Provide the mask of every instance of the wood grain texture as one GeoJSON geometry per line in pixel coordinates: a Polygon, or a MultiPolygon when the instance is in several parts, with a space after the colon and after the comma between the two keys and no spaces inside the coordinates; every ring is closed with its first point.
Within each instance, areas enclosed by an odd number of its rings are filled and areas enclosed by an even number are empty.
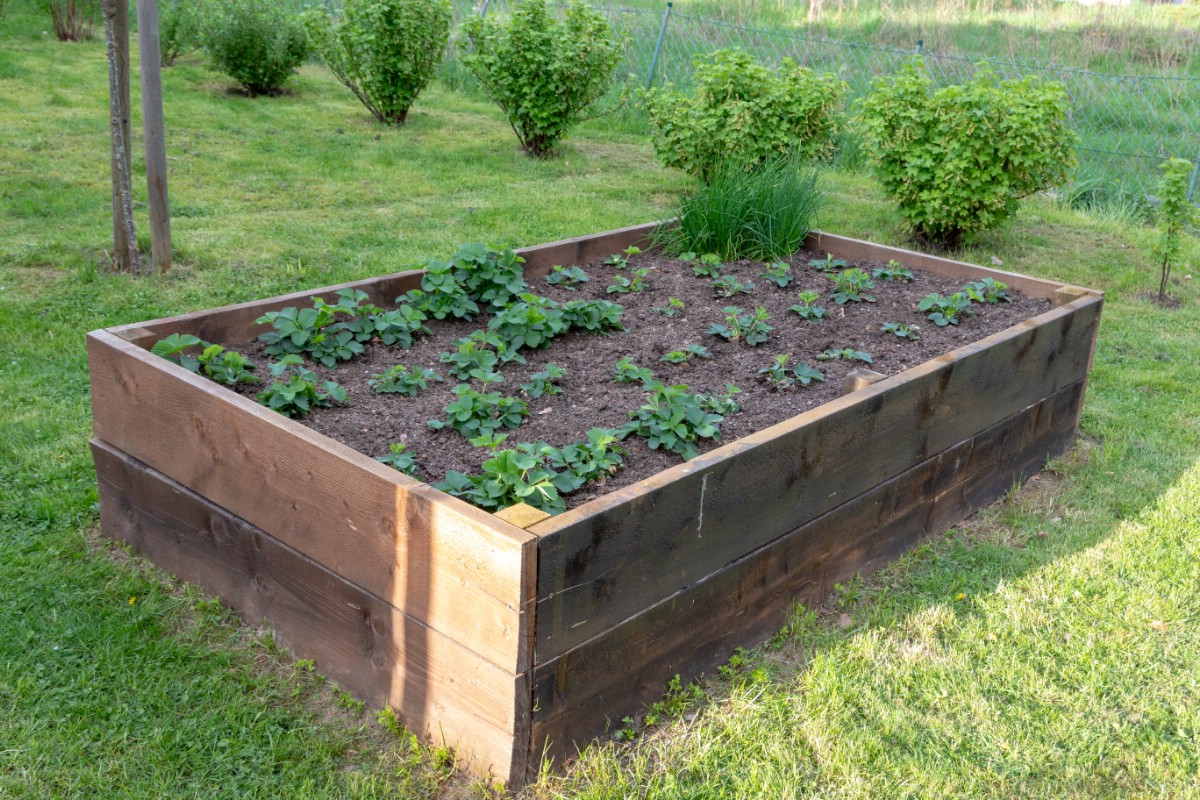
{"type": "Polygon", "coordinates": [[[527,623],[533,600],[534,536],[404,475],[106,332],[88,334],[95,435],[254,525],[504,669],[523,672],[529,659],[527,623]]]}
{"type": "Polygon", "coordinates": [[[946,529],[1004,493],[1015,483],[1043,468],[1047,456],[1062,454],[1073,443],[1084,382],[1079,382],[927,460],[710,575],[596,637],[535,668],[531,767],[544,750],[561,762],[617,720],[660,698],[670,677],[679,673],[685,681],[727,660],[734,647],[757,645],[784,624],[791,599],[817,605],[835,583],[881,568],[925,537],[946,529]]]}
{"type": "Polygon", "coordinates": [[[1040,400],[1084,378],[1101,299],[1087,297],[938,358],[569,511],[529,530],[539,535],[538,618],[535,663],[543,663],[768,542],[1040,400]],[[750,497],[772,498],[770,502],[746,503],[750,497]]]}
{"type": "Polygon", "coordinates": [[[195,493],[103,441],[91,441],[100,488],[101,526],[106,535],[126,541],[157,565],[216,594],[252,625],[266,623],[297,656],[314,659],[323,673],[376,709],[390,703],[408,727],[428,741],[456,746],[476,771],[510,779],[515,755],[522,773],[528,736],[528,677],[505,671],[195,493]]]}
{"type": "Polygon", "coordinates": [[[634,245],[648,250],[650,244],[648,238],[658,223],[651,223],[627,227],[598,234],[576,237],[516,250],[525,260],[525,274],[531,280],[541,277],[549,273],[554,265],[583,265],[594,260],[608,257],[634,245]]]}

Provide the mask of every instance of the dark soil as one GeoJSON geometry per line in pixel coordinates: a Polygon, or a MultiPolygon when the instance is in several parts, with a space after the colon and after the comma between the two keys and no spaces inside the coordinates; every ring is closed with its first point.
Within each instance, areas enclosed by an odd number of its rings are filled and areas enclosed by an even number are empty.
{"type": "MultiPolygon", "coordinates": [[[[685,383],[694,392],[721,393],[729,382],[739,387],[741,412],[727,417],[721,427],[721,441],[701,443],[702,452],[780,422],[841,395],[845,374],[862,366],[890,376],[1049,310],[1051,303],[1009,290],[1013,303],[974,306],[978,314],[955,327],[938,328],[915,309],[919,300],[931,291],[946,295],[961,289],[962,283],[914,270],[915,280],[909,283],[875,280],[874,303],[833,304],[831,280],[806,264],[824,254],[802,252],[790,259],[795,280],[783,289],[761,277],[762,263],[745,261],[726,264],[720,272],[754,284],[749,294],[714,299],[709,279],[694,277],[690,264],[646,254],[631,257],[630,267],[650,267],[646,291],[639,294],[606,294],[618,270],[597,262],[582,266],[591,279],[576,292],[535,280],[530,290],[560,302],[576,299],[605,299],[623,305],[626,331],[604,336],[576,331],[556,338],[547,350],[523,351],[528,364],[512,363],[503,368],[504,382],[488,389],[527,400],[530,415],[502,446],[541,440],[560,446],[585,439],[591,427],[619,428],[644,399],[641,385],[613,382],[615,362],[627,355],[665,383],[685,383]],[[724,323],[723,309],[731,305],[749,312],[760,305],[768,310],[773,330],[767,342],[752,348],[704,333],[712,323],[724,323]],[[790,368],[804,361],[825,373],[824,382],[782,391],[772,390],[757,372],[782,353],[791,354],[790,368]],[[526,399],[518,388],[550,361],[566,370],[563,395],[526,399]],[[831,317],[816,326],[788,311],[799,290],[818,291],[831,317]],[[713,358],[676,366],[660,360],[664,353],[699,343],[710,350],[713,358]],[[863,350],[873,356],[874,364],[814,359],[827,348],[863,350]],[[920,340],[913,342],[879,332],[885,321],[919,326],[920,340]],[[682,299],[687,310],[673,318],[654,311],[672,297],[682,299]]],[[[431,430],[426,421],[445,418],[444,406],[454,398],[450,390],[457,384],[438,359],[453,341],[487,325],[487,316],[468,322],[431,322],[432,332],[408,350],[371,343],[363,355],[330,371],[319,365],[312,368],[320,377],[336,379],[350,393],[347,406],[315,411],[303,424],[373,457],[387,453],[389,442],[404,442],[420,464],[423,479],[436,483],[451,469],[475,474],[490,452],[472,446],[454,429],[431,430]],[[375,394],[367,380],[397,363],[434,370],[448,379],[411,398],[396,394],[375,394]]],[[[651,450],[634,435],[624,441],[626,467],[602,485],[588,485],[565,499],[571,507],[682,462],[674,453],[651,450]]],[[[256,343],[238,348],[260,364],[267,361],[256,343]]],[[[850,263],[871,272],[881,263],[850,263]]],[[[255,385],[244,392],[251,396],[262,387],[255,385]]]]}

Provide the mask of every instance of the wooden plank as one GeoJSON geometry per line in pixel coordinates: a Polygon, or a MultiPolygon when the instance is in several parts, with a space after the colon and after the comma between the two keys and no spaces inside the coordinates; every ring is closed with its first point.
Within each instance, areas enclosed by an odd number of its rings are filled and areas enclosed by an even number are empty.
{"type": "Polygon", "coordinates": [[[553,515],[524,503],[518,503],[494,513],[494,516],[520,528],[525,528],[548,519],[553,515]]]}
{"type": "MultiPolygon", "coordinates": [[[[1052,300],[1062,284],[1058,282],[1035,278],[1003,270],[995,269],[918,252],[814,230],[804,244],[807,249],[831,253],[846,260],[888,261],[894,259],[907,267],[916,267],[951,278],[973,281],[988,277],[1003,281],[1010,287],[1032,296],[1052,300]]],[[[1089,292],[1098,297],[1100,292],[1089,292]]]]}
{"type": "Polygon", "coordinates": [[[650,246],[648,237],[659,223],[649,223],[613,230],[603,233],[571,238],[520,249],[516,252],[525,259],[525,274],[531,280],[547,275],[554,265],[579,265],[615,254],[633,245],[646,249],[650,246]]]}
{"type": "Polygon", "coordinates": [[[845,376],[843,384],[843,394],[849,394],[865,388],[886,378],[887,376],[881,373],[871,370],[863,368],[857,368],[852,370],[845,376]]]}
{"type": "Polygon", "coordinates": [[[882,567],[926,536],[938,533],[1004,493],[1016,479],[1040,470],[1048,454],[1062,454],[1072,443],[1084,384],[1080,381],[808,523],[592,639],[535,668],[532,755],[535,760],[549,741],[548,753],[559,760],[571,757],[589,739],[604,732],[607,724],[659,698],[668,679],[679,673],[685,681],[725,661],[735,647],[759,644],[783,624],[790,600],[818,604],[836,583],[882,567]]]}
{"type": "Polygon", "coordinates": [[[105,534],[125,541],[162,568],[219,596],[253,626],[266,622],[298,657],[313,658],[323,673],[376,709],[390,703],[410,729],[429,741],[457,746],[477,771],[511,779],[515,752],[523,772],[528,733],[528,721],[518,719],[515,700],[519,698],[528,717],[528,677],[503,670],[204,498],[104,442],[91,441],[100,488],[101,524],[105,534]],[[514,740],[522,730],[524,736],[515,747],[514,740]]]}
{"type": "Polygon", "coordinates": [[[386,467],[368,457],[101,330],[88,335],[95,435],[254,525],[505,669],[524,671],[529,657],[527,619],[532,607],[534,536],[386,467]]]}
{"type": "Polygon", "coordinates": [[[540,536],[536,663],[543,663],[766,543],[1055,392],[1084,378],[1090,347],[1096,331],[1100,298],[1082,299],[841,398],[529,528],[540,536]],[[756,496],[773,498],[769,503],[747,502],[756,496]]]}

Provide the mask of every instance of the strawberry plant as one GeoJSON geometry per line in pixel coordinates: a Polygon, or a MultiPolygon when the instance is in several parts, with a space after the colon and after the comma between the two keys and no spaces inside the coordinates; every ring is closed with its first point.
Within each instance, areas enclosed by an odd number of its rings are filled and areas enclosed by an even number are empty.
{"type": "Polygon", "coordinates": [[[650,273],[650,268],[638,268],[631,271],[632,278],[619,275],[614,278],[615,283],[606,288],[607,293],[640,293],[646,288],[645,279],[650,273]]]}
{"type": "Polygon", "coordinates": [[[969,283],[964,286],[962,291],[974,302],[997,304],[1001,302],[1012,302],[1007,293],[1007,285],[990,277],[987,277],[977,282],[969,283]]]}
{"type": "Polygon", "coordinates": [[[151,347],[151,353],[164,358],[194,373],[199,371],[199,363],[198,358],[185,352],[189,349],[206,343],[192,334],[173,333],[157,342],[151,347]]]}
{"type": "Polygon", "coordinates": [[[542,371],[532,374],[529,382],[522,384],[521,389],[532,398],[562,394],[563,389],[556,383],[567,375],[565,370],[552,363],[548,363],[542,371]]]}
{"type": "Polygon", "coordinates": [[[578,285],[590,281],[588,275],[578,266],[565,267],[560,265],[552,266],[552,271],[545,276],[546,283],[556,286],[560,285],[569,290],[574,291],[578,285]]]}
{"type": "Polygon", "coordinates": [[[661,307],[654,307],[653,311],[657,312],[669,317],[674,317],[681,313],[685,310],[685,304],[679,298],[669,297],[666,306],[661,307]]]}
{"type": "Polygon", "coordinates": [[[498,250],[479,243],[462,245],[449,261],[430,260],[425,264],[420,289],[411,291],[397,299],[397,303],[409,303],[436,319],[471,319],[482,310],[492,314],[502,310],[528,289],[520,265],[525,261],[511,249],[498,250]]]}
{"type": "Polygon", "coordinates": [[[383,310],[366,302],[369,296],[360,290],[344,289],[337,292],[338,302],[330,305],[320,297],[312,298],[314,307],[327,309],[336,317],[340,313],[350,317],[338,321],[333,329],[340,331],[350,331],[358,342],[367,342],[375,336],[373,317],[383,310]]]}
{"type": "Polygon", "coordinates": [[[315,306],[308,308],[287,307],[278,311],[267,312],[257,319],[255,323],[271,325],[275,330],[259,335],[259,341],[265,344],[264,353],[270,356],[279,356],[313,351],[319,346],[326,336],[323,330],[334,322],[334,314],[330,306],[315,306]]]}
{"type": "Polygon", "coordinates": [[[733,397],[741,393],[741,389],[733,384],[727,384],[725,393],[695,394],[702,409],[707,412],[719,415],[723,417],[741,410],[740,404],[733,397]]]}
{"type": "Polygon", "coordinates": [[[389,453],[374,459],[412,477],[418,477],[419,470],[412,453],[408,451],[406,445],[399,443],[389,443],[389,453]]]}
{"type": "Polygon", "coordinates": [[[560,308],[565,322],[570,329],[581,329],[595,333],[612,329],[624,330],[621,321],[624,309],[618,304],[603,300],[573,300],[562,304],[560,308]]]}
{"type": "Polygon", "coordinates": [[[785,288],[790,284],[793,279],[791,272],[791,266],[785,262],[777,261],[769,264],[765,265],[761,276],[765,279],[773,283],[781,288],[785,288]]]}
{"type": "Polygon", "coordinates": [[[623,457],[627,452],[616,444],[619,439],[619,431],[611,429],[593,428],[587,431],[587,441],[567,445],[562,448],[544,447],[542,453],[552,467],[570,474],[578,481],[580,486],[587,482],[604,479],[616,473],[623,464],[623,457]]]}
{"type": "Polygon", "coordinates": [[[734,276],[720,276],[713,280],[711,284],[714,297],[721,298],[729,298],[741,293],[748,293],[753,287],[753,283],[744,283],[740,281],[734,276]]]}
{"type": "Polygon", "coordinates": [[[693,264],[693,272],[696,277],[707,277],[715,279],[720,277],[719,271],[723,264],[717,254],[709,253],[700,257],[699,261],[693,264]]]}
{"type": "Polygon", "coordinates": [[[824,382],[825,375],[806,363],[802,363],[794,369],[792,374],[796,381],[803,386],[807,386],[815,381],[824,382]]]}
{"type": "Polygon", "coordinates": [[[890,333],[899,338],[914,341],[919,340],[918,327],[896,322],[885,322],[881,328],[881,332],[886,334],[890,333]]]}
{"type": "Polygon", "coordinates": [[[663,449],[680,454],[686,461],[699,455],[697,444],[701,439],[719,440],[719,428],[723,416],[705,411],[698,396],[689,393],[686,385],[665,385],[657,381],[647,381],[646,386],[647,396],[645,402],[636,410],[629,412],[630,421],[619,430],[622,438],[632,434],[642,436],[651,449],[663,449]]]}
{"type": "Polygon", "coordinates": [[[614,381],[621,383],[628,383],[645,382],[653,379],[653,374],[650,369],[638,366],[632,363],[631,357],[627,356],[621,358],[616,365],[614,381]]]}
{"type": "Polygon", "coordinates": [[[641,253],[641,249],[635,246],[630,246],[620,253],[615,254],[609,257],[602,262],[606,266],[612,266],[619,270],[627,269],[628,265],[628,260],[630,257],[641,253]]]}
{"type": "Polygon", "coordinates": [[[406,304],[392,310],[381,311],[370,318],[374,334],[384,344],[390,346],[397,345],[405,349],[409,348],[413,345],[415,336],[430,333],[429,327],[425,326],[426,314],[411,305],[406,304]]]}
{"type": "Polygon", "coordinates": [[[517,429],[528,412],[526,404],[519,399],[508,397],[502,398],[498,393],[482,393],[473,389],[467,384],[461,384],[452,390],[456,398],[445,406],[444,411],[449,417],[445,420],[428,420],[428,426],[436,431],[451,426],[468,440],[484,434],[492,433],[502,427],[517,429]]]}
{"type": "Polygon", "coordinates": [[[874,363],[872,358],[868,353],[861,351],[857,351],[849,347],[841,349],[826,349],[821,355],[816,356],[817,360],[825,361],[841,359],[852,361],[859,361],[865,363],[874,363]]]}
{"type": "Polygon", "coordinates": [[[971,308],[971,298],[964,292],[957,292],[951,295],[944,297],[937,293],[931,293],[925,296],[919,303],[917,308],[919,312],[929,312],[926,317],[940,328],[949,325],[958,325],[962,316],[973,316],[974,312],[971,308]]]}
{"type": "Polygon", "coordinates": [[[755,346],[765,341],[773,328],[767,322],[769,317],[765,308],[759,307],[751,314],[742,314],[740,309],[733,307],[727,307],[723,309],[725,316],[725,324],[713,323],[706,332],[710,334],[719,336],[730,341],[740,341],[749,346],[755,346]]]}
{"type": "Polygon", "coordinates": [[[795,312],[802,318],[813,324],[818,324],[829,315],[823,307],[813,305],[820,296],[817,292],[807,290],[798,293],[797,297],[801,302],[788,308],[790,312],[795,312]]]}
{"type": "Polygon", "coordinates": [[[330,368],[335,367],[339,361],[347,361],[364,352],[364,346],[355,336],[354,331],[342,329],[319,335],[308,350],[311,357],[315,360],[330,368]]]}
{"type": "Polygon", "coordinates": [[[832,298],[836,304],[842,305],[848,302],[875,302],[874,295],[865,294],[866,290],[874,288],[875,284],[868,274],[860,268],[850,268],[830,277],[836,287],[832,298]]]}
{"type": "Polygon", "coordinates": [[[838,271],[845,268],[847,264],[845,260],[840,258],[834,258],[829,252],[824,259],[813,259],[808,262],[809,266],[823,273],[829,273],[838,271]]]}
{"type": "Polygon", "coordinates": [[[669,352],[662,356],[660,360],[675,364],[681,364],[689,362],[694,357],[698,357],[707,359],[712,357],[708,349],[700,345],[694,344],[689,344],[684,349],[669,352]]]}
{"type": "Polygon", "coordinates": [[[316,407],[329,407],[335,403],[346,403],[347,397],[345,389],[335,382],[327,379],[318,386],[316,376],[303,366],[303,360],[297,354],[287,354],[269,368],[275,379],[270,386],[257,395],[257,401],[288,417],[304,417],[316,407]]]}
{"type": "Polygon", "coordinates": [[[451,470],[442,482],[436,483],[434,487],[465,500],[485,510],[499,510],[520,503],[524,503],[552,514],[558,514],[566,509],[557,483],[570,484],[546,466],[539,456],[518,450],[511,449],[498,452],[482,464],[482,475],[472,476],[451,470]]]}
{"type": "Polygon", "coordinates": [[[209,344],[197,358],[202,374],[212,380],[228,386],[235,386],[240,383],[252,383],[259,382],[259,378],[251,373],[254,367],[245,356],[235,351],[229,350],[219,344],[209,344]]]}
{"type": "Polygon", "coordinates": [[[881,280],[890,281],[911,282],[914,277],[910,270],[894,260],[889,260],[888,264],[884,267],[878,268],[872,272],[873,277],[881,280]]]}
{"type": "Polygon", "coordinates": [[[824,374],[804,362],[789,372],[787,368],[790,356],[786,354],[779,354],[774,357],[773,363],[759,370],[759,374],[763,375],[763,379],[774,389],[779,390],[790,389],[797,383],[803,386],[808,386],[815,381],[824,381],[824,374]]]}
{"type": "Polygon", "coordinates": [[[447,369],[451,375],[461,380],[480,379],[485,375],[493,372],[500,362],[500,356],[496,350],[490,349],[486,345],[468,337],[456,340],[457,349],[453,352],[447,352],[440,354],[439,358],[442,363],[449,365],[447,369]]]}
{"type": "Polygon", "coordinates": [[[372,376],[368,381],[368,385],[378,393],[395,393],[415,397],[421,391],[427,388],[427,382],[432,380],[440,382],[444,380],[438,373],[430,369],[410,368],[404,365],[394,365],[382,373],[372,376]]]}
{"type": "Polygon", "coordinates": [[[509,350],[516,351],[524,347],[535,349],[547,347],[552,338],[568,330],[569,325],[560,306],[552,301],[532,294],[521,294],[519,302],[513,303],[496,314],[489,323],[489,329],[499,335],[509,350]]]}

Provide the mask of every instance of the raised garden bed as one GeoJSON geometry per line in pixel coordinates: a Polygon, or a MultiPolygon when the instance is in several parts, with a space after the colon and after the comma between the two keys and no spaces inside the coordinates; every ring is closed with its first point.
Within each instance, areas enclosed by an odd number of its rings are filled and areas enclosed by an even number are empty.
{"type": "MultiPolygon", "coordinates": [[[[1069,447],[1075,435],[1103,298],[1098,293],[818,232],[806,247],[849,260],[893,260],[962,282],[992,277],[1054,306],[1034,317],[846,394],[649,477],[606,493],[548,520],[488,514],[148,352],[153,343],[171,333],[189,333],[208,341],[247,342],[265,328],[253,322],[265,312],[333,296],[341,286],[88,334],[102,528],[183,578],[197,581],[255,622],[265,618],[281,641],[370,704],[393,706],[408,726],[430,739],[456,744],[470,768],[520,784],[545,752],[562,760],[624,715],[657,698],[672,674],[688,678],[725,660],[735,647],[758,643],[780,626],[790,600],[818,602],[836,582],[882,566],[925,536],[940,532],[995,498],[1069,447]]],[[[648,225],[521,250],[529,279],[545,275],[554,264],[586,264],[644,241],[648,225]]],[[[411,272],[349,284],[381,306],[419,284],[420,274],[411,272]]]]}

